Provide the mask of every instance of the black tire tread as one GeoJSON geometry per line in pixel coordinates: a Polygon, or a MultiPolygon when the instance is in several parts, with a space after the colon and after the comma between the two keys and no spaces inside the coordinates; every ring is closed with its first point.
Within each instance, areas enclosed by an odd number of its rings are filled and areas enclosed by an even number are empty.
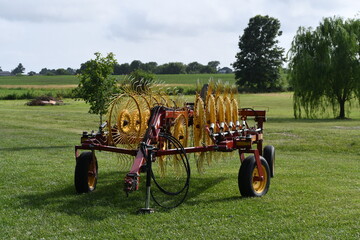
{"type": "MultiPolygon", "coordinates": [[[[255,156],[253,155],[252,155],[245,158],[240,167],[238,177],[238,185],[240,192],[243,197],[260,197],[266,194],[269,188],[270,182],[270,177],[267,178],[268,181],[265,190],[261,193],[259,194],[254,191],[253,187],[252,178],[252,174],[256,164],[255,156]]],[[[268,176],[270,176],[269,169],[267,162],[264,158],[260,156],[260,160],[262,165],[264,165],[267,172],[268,176]]]]}
{"type": "Polygon", "coordinates": [[[273,177],[274,177],[275,165],[275,150],[274,146],[270,145],[266,145],[268,146],[265,146],[263,152],[263,156],[267,162],[269,166],[270,170],[270,176],[273,177]]]}

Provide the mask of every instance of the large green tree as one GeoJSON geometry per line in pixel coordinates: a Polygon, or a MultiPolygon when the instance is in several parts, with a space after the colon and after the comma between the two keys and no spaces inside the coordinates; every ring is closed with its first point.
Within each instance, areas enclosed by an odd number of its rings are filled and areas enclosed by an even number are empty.
{"type": "Polygon", "coordinates": [[[186,70],[186,66],[181,62],[170,62],[159,66],[156,73],[159,74],[182,74],[186,73],[185,68],[186,70]]]}
{"type": "Polygon", "coordinates": [[[216,73],[218,71],[218,67],[220,64],[220,62],[218,61],[210,61],[209,63],[208,61],[208,66],[212,69],[212,73],[216,73]]]}
{"type": "Polygon", "coordinates": [[[191,74],[201,73],[200,72],[201,70],[204,66],[203,65],[195,61],[193,62],[192,62],[188,64],[187,65],[185,71],[186,69],[186,73],[191,74]]]}
{"type": "Polygon", "coordinates": [[[130,73],[131,72],[130,69],[130,65],[128,63],[118,64],[119,63],[115,64],[114,69],[114,75],[125,75],[130,73]]]}
{"type": "Polygon", "coordinates": [[[148,63],[144,63],[141,68],[141,70],[145,71],[146,72],[154,73],[155,72],[158,65],[156,62],[146,62],[148,63]]]}
{"type": "Polygon", "coordinates": [[[345,107],[347,102],[354,98],[360,99],[360,19],[350,19],[345,21],[339,17],[325,18],[315,30],[308,28],[300,27],[292,42],[292,46],[290,50],[290,60],[289,64],[290,70],[290,77],[294,90],[294,114],[296,118],[301,118],[303,109],[307,117],[314,117],[316,113],[323,112],[330,105],[333,109],[334,115],[340,118],[345,118],[345,107]]]}
{"type": "Polygon", "coordinates": [[[79,85],[74,91],[77,96],[85,100],[85,102],[90,104],[89,113],[100,114],[100,126],[102,123],[102,115],[106,113],[108,105],[113,94],[117,91],[116,80],[110,76],[114,70],[114,66],[117,62],[115,58],[113,53],[109,53],[106,57],[102,57],[102,56],[99,52],[95,53],[96,58],[88,61],[84,63],[84,67],[80,74],[78,74],[79,81],[79,85]]]}
{"type": "Polygon", "coordinates": [[[25,69],[22,64],[23,63],[19,63],[17,67],[11,71],[11,74],[16,75],[16,74],[20,74],[24,73],[25,69]]]}
{"type": "Polygon", "coordinates": [[[132,72],[136,70],[141,69],[143,64],[140,60],[133,60],[130,64],[130,71],[132,72]]]}
{"type": "Polygon", "coordinates": [[[280,23],[278,19],[266,16],[257,15],[249,20],[248,26],[240,37],[238,46],[240,50],[236,56],[236,61],[233,65],[235,72],[235,77],[240,88],[240,89],[253,92],[261,92],[274,91],[280,88],[278,81],[280,77],[280,68],[284,60],[283,53],[284,53],[284,49],[278,46],[278,42],[277,37],[281,36],[280,23]]]}

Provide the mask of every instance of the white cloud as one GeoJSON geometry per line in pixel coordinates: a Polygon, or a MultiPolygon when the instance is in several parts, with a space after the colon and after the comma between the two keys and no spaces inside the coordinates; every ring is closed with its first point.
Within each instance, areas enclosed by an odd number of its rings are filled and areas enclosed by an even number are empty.
{"type": "Polygon", "coordinates": [[[24,0],[0,0],[0,19],[16,22],[52,23],[82,22],[89,22],[98,20],[107,16],[112,9],[107,5],[117,1],[106,0],[102,1],[92,0],[30,0],[32,1],[24,0]]]}

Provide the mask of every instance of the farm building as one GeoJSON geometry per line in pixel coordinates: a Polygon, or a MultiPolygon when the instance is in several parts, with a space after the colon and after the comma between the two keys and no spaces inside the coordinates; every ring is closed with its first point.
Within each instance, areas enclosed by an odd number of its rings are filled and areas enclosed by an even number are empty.
{"type": "Polygon", "coordinates": [[[219,68],[218,73],[227,73],[225,74],[229,73],[232,73],[233,71],[233,70],[227,67],[224,67],[220,69],[219,68]]]}
{"type": "Polygon", "coordinates": [[[8,71],[0,71],[0,76],[9,76],[12,74],[8,71]]]}

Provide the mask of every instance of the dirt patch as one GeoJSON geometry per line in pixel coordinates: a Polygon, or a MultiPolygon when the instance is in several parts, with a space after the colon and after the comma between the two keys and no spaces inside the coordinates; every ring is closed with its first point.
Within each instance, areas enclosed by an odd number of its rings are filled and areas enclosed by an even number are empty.
{"type": "Polygon", "coordinates": [[[53,97],[45,96],[41,96],[26,103],[26,105],[31,106],[38,106],[55,105],[62,105],[64,104],[62,100],[57,99],[53,97]]]}

